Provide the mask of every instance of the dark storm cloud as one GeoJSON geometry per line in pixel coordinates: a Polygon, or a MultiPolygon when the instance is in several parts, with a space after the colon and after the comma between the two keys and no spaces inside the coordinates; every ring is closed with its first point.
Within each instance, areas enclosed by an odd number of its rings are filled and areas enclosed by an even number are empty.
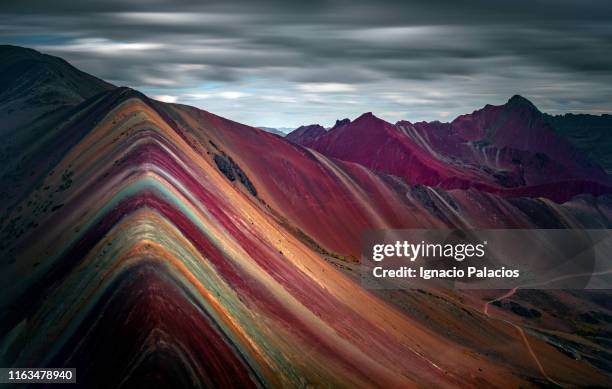
{"type": "Polygon", "coordinates": [[[581,110],[612,111],[612,97],[606,86],[612,81],[612,5],[607,1],[458,1],[288,1],[274,0],[208,1],[98,0],[83,2],[62,0],[48,1],[3,1],[0,7],[0,36],[4,42],[30,46],[66,58],[85,70],[119,84],[126,84],[173,99],[195,101],[199,99],[207,106],[216,104],[215,93],[231,102],[233,111],[242,110],[238,118],[255,124],[250,115],[265,118],[269,124],[298,124],[303,121],[319,121],[311,108],[315,107],[323,121],[331,121],[333,117],[379,109],[388,117],[427,118],[451,116],[488,103],[499,103],[514,93],[525,94],[543,108],[553,111],[581,110]],[[271,123],[271,111],[277,115],[279,123],[271,123]],[[290,123],[280,123],[281,118],[292,118],[290,123]]]}

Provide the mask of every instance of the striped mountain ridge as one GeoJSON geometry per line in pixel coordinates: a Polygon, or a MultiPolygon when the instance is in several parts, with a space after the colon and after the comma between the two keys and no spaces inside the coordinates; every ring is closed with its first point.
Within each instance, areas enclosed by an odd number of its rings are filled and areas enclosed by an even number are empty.
{"type": "MultiPolygon", "coordinates": [[[[609,196],[580,195],[562,205],[546,199],[510,199],[472,189],[445,190],[413,184],[354,163],[337,160],[264,132],[192,107],[155,101],[130,88],[116,88],[93,96],[75,106],[51,126],[48,137],[32,144],[28,152],[40,156],[31,162],[35,174],[13,177],[13,197],[0,223],[1,272],[0,360],[3,366],[66,366],[78,368],[80,387],[296,387],[305,386],[372,387],[412,387],[420,385],[443,387],[534,386],[550,381],[573,385],[606,385],[605,369],[590,363],[588,358],[572,359],[558,349],[564,333],[554,329],[560,324],[544,311],[543,330],[530,321],[519,322],[532,332],[517,332],[501,307],[492,315],[483,313],[481,295],[449,291],[407,291],[403,294],[378,294],[361,288],[352,259],[359,256],[359,234],[366,228],[531,227],[609,227],[612,208],[609,196]],[[538,359],[526,358],[530,349],[538,359]]],[[[551,291],[549,298],[595,310],[598,306],[583,295],[551,291]]],[[[588,341],[574,339],[576,352],[592,353],[588,341]]]]}
{"type": "MultiPolygon", "coordinates": [[[[111,288],[133,272],[140,281],[138,305],[153,300],[165,301],[166,291],[157,296],[155,285],[175,282],[178,295],[183,298],[193,294],[201,315],[198,327],[221,326],[233,346],[209,351],[220,363],[212,366],[205,360],[201,361],[207,369],[244,364],[243,358],[252,359],[259,368],[263,361],[282,357],[276,349],[268,350],[252,347],[253,338],[257,345],[268,343],[273,322],[257,324],[252,317],[257,310],[294,326],[304,320],[303,325],[316,325],[317,318],[302,312],[289,291],[288,277],[305,292],[321,295],[319,309],[341,310],[342,300],[333,302],[297,268],[287,263],[285,257],[270,247],[250,254],[244,251],[258,239],[272,240],[272,232],[280,230],[266,224],[265,219],[257,220],[257,229],[266,231],[265,235],[251,227],[235,224],[259,216],[245,194],[234,189],[225,177],[208,164],[196,163],[201,158],[170,125],[136,93],[125,91],[113,109],[76,145],[45,182],[51,188],[62,186],[62,176],[69,171],[72,180],[83,183],[82,187],[64,191],[63,206],[41,220],[41,237],[34,230],[25,237],[36,244],[28,245],[22,258],[40,258],[39,253],[45,253],[48,259],[43,263],[28,263],[19,258],[17,270],[33,266],[33,286],[43,285],[51,279],[63,281],[52,293],[43,293],[44,289],[33,287],[27,295],[28,301],[42,304],[39,313],[21,336],[27,335],[29,345],[37,346],[37,335],[47,338],[55,333],[70,339],[72,321],[76,316],[92,314],[83,307],[105,311],[102,295],[111,293],[110,300],[116,297],[111,288]],[[253,306],[245,307],[235,292],[251,295],[253,306]],[[235,222],[230,221],[227,208],[240,204],[235,222]],[[276,277],[257,270],[256,265],[278,269],[276,277]],[[73,242],[72,246],[64,249],[56,246],[58,242],[73,242]],[[146,269],[157,268],[162,274],[162,281],[154,273],[146,269]],[[54,309],[62,304],[73,308],[67,311],[54,309]],[[203,186],[194,181],[194,177],[205,178],[203,186]],[[82,226],[80,220],[92,221],[82,226]],[[210,192],[212,185],[220,187],[210,192]],[[51,324],[53,328],[38,327],[51,324]]],[[[249,378],[233,384],[264,381],[270,386],[279,374],[265,374],[268,369],[240,376],[217,370],[202,371],[193,378],[202,382],[216,377],[249,378]]],[[[352,347],[329,335],[313,334],[320,347],[329,342],[327,349],[346,370],[354,361],[338,359],[352,347]]],[[[17,364],[51,364],[54,356],[49,350],[29,349],[26,344],[15,356],[17,364]]],[[[403,381],[371,359],[370,374],[398,384],[403,381]]],[[[308,264],[307,248],[294,239],[284,242],[290,252],[302,252],[302,266],[308,264]]],[[[156,343],[165,337],[156,326],[144,338],[157,354],[156,343]]],[[[164,309],[148,305],[138,308],[155,322],[156,310],[163,320],[164,309]]],[[[321,380],[334,383],[336,371],[326,376],[322,365],[321,380]]],[[[330,265],[320,262],[314,272],[330,271],[330,265]]],[[[180,298],[167,302],[184,309],[180,298]]],[[[322,362],[312,359],[307,365],[311,369],[322,362]]],[[[308,338],[307,326],[300,335],[308,338]]],[[[284,332],[282,328],[274,328],[277,334],[284,332]]],[[[68,354],[68,360],[80,360],[68,354]]],[[[291,378],[290,370],[282,372],[291,378]]],[[[302,370],[298,377],[308,373],[302,370]]],[[[35,193],[29,201],[37,198],[35,193]]]]}

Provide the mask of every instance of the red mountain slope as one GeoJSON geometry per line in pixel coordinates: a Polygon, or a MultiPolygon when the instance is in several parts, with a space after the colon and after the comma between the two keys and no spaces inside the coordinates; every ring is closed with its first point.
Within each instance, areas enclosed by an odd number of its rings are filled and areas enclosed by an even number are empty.
{"type": "Polygon", "coordinates": [[[564,139],[559,136],[549,127],[541,113],[526,99],[516,96],[502,106],[487,106],[469,115],[462,115],[450,123],[430,122],[411,123],[403,120],[393,125],[368,113],[361,116],[352,122],[345,122],[323,134],[314,134],[308,137],[297,136],[290,140],[311,148],[327,156],[358,163],[368,168],[404,178],[408,184],[422,184],[441,187],[446,189],[473,188],[512,197],[521,196],[545,197],[561,202],[581,193],[599,194],[611,192],[610,178],[601,168],[592,164],[564,139]]]}

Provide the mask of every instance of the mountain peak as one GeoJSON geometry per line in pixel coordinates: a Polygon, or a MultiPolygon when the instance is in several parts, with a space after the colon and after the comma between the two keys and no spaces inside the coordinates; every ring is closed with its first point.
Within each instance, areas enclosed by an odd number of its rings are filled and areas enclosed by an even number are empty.
{"type": "Polygon", "coordinates": [[[311,124],[309,125],[303,125],[299,127],[295,130],[293,131],[301,131],[316,132],[320,132],[321,130],[325,131],[325,128],[322,126],[318,124],[311,124]]]}
{"type": "Polygon", "coordinates": [[[400,120],[395,123],[396,126],[411,126],[413,125],[410,121],[406,120],[400,120]]]}
{"type": "Polygon", "coordinates": [[[367,128],[371,131],[375,129],[382,130],[388,128],[394,127],[394,125],[378,117],[371,112],[366,112],[354,120],[352,124],[358,127],[367,128]]]}
{"type": "Polygon", "coordinates": [[[332,128],[330,129],[334,129],[348,124],[351,123],[351,120],[347,118],[341,120],[340,119],[336,120],[336,122],[332,128]]]}
{"type": "Polygon", "coordinates": [[[315,140],[319,137],[327,132],[325,128],[318,124],[313,124],[309,125],[304,125],[299,127],[293,131],[286,135],[286,139],[292,142],[302,144],[306,144],[315,140]]]}
{"type": "Polygon", "coordinates": [[[541,111],[529,100],[519,95],[514,95],[509,99],[507,103],[502,106],[505,111],[520,113],[529,117],[535,118],[542,115],[541,111]]]}
{"type": "Polygon", "coordinates": [[[520,95],[516,94],[510,98],[506,104],[508,105],[521,106],[528,106],[536,108],[535,107],[535,106],[531,101],[524,97],[520,95]]]}
{"type": "Polygon", "coordinates": [[[376,118],[376,116],[371,112],[365,112],[356,119],[354,120],[356,121],[360,119],[367,118],[376,118]]]}
{"type": "Polygon", "coordinates": [[[385,121],[381,119],[376,116],[371,112],[366,112],[361,115],[354,120],[353,123],[370,122],[383,122],[385,121]]]}

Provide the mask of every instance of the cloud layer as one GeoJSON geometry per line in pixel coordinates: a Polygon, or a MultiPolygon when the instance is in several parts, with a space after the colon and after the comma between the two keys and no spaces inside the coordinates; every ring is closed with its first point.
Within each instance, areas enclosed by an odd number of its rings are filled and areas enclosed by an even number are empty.
{"type": "Polygon", "coordinates": [[[76,2],[61,0],[42,2],[24,0],[1,3],[0,36],[3,43],[19,44],[62,57],[86,71],[119,85],[129,85],[164,100],[194,105],[241,122],[256,125],[291,127],[306,123],[332,124],[337,118],[356,116],[369,110],[389,120],[446,120],[489,103],[498,104],[517,92],[529,98],[545,112],[612,112],[612,4],[606,1],[410,1],[321,1],[298,2],[278,1],[188,1],[168,2],[149,0],[76,2]]]}

